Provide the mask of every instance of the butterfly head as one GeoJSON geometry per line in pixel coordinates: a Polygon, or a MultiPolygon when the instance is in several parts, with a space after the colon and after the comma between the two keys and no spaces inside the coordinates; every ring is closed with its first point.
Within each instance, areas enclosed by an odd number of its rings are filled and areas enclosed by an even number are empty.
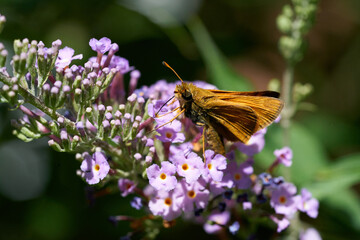
{"type": "Polygon", "coordinates": [[[193,100],[191,91],[188,83],[182,82],[182,83],[178,85],[177,84],[174,92],[176,97],[180,100],[181,99],[183,101],[188,102],[193,100]]]}

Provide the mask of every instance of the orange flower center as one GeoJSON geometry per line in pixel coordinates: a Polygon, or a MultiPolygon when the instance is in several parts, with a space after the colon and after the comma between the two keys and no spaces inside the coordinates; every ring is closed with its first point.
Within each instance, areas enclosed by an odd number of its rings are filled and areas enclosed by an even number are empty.
{"type": "Polygon", "coordinates": [[[171,138],[173,136],[171,132],[166,132],[166,134],[165,134],[167,138],[171,138]]]}
{"type": "Polygon", "coordinates": [[[241,175],[240,173],[236,173],[234,176],[234,179],[238,181],[239,180],[240,180],[242,176],[241,175]]]}
{"type": "Polygon", "coordinates": [[[210,162],[207,166],[210,171],[212,168],[212,164],[210,162]]]}
{"type": "Polygon", "coordinates": [[[191,190],[190,191],[189,190],[187,194],[189,198],[195,198],[196,196],[196,195],[195,191],[191,190]]]}
{"type": "Polygon", "coordinates": [[[287,199],[286,198],[285,196],[281,196],[279,197],[279,201],[281,204],[285,204],[287,199]]]}
{"type": "Polygon", "coordinates": [[[161,179],[164,180],[165,180],[167,176],[165,175],[167,174],[161,173],[160,176],[161,179]]]}
{"type": "Polygon", "coordinates": [[[95,171],[99,171],[100,169],[99,163],[98,165],[97,163],[94,167],[95,171]]]}
{"type": "Polygon", "coordinates": [[[172,204],[172,200],[170,198],[166,198],[164,201],[165,205],[170,206],[172,204]]]}
{"type": "Polygon", "coordinates": [[[187,165],[186,163],[182,165],[182,169],[185,171],[189,169],[188,163],[187,165]]]}

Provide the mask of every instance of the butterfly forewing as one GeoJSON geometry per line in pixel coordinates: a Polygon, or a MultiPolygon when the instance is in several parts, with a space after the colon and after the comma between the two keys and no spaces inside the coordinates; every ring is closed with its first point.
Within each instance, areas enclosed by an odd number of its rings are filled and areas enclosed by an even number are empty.
{"type": "Polygon", "coordinates": [[[283,102],[279,99],[271,97],[255,96],[249,96],[245,95],[243,96],[224,96],[218,97],[223,101],[227,102],[229,104],[236,106],[239,104],[241,105],[245,105],[251,108],[255,113],[257,117],[257,125],[255,129],[255,132],[267,126],[271,123],[278,117],[283,106],[283,102]]]}
{"type": "Polygon", "coordinates": [[[209,117],[209,124],[212,124],[218,133],[223,136],[227,139],[231,141],[236,141],[247,142],[256,129],[257,117],[254,111],[250,107],[243,105],[238,104],[236,105],[232,105],[224,101],[218,101],[217,104],[212,105],[210,102],[209,107],[207,112],[209,117]]]}
{"type": "Polygon", "coordinates": [[[279,114],[283,106],[283,102],[279,99],[279,93],[271,91],[253,92],[239,92],[215,90],[208,90],[200,89],[203,91],[208,91],[209,93],[206,98],[201,99],[195,98],[195,104],[200,106],[201,109],[204,109],[209,117],[208,122],[209,125],[214,125],[214,129],[227,139],[231,141],[240,141],[246,143],[255,132],[267,126],[275,120],[279,114]]]}
{"type": "Polygon", "coordinates": [[[246,96],[262,96],[278,98],[280,97],[280,94],[278,92],[272,91],[259,91],[245,92],[233,91],[215,90],[207,90],[209,91],[215,94],[216,94],[216,96],[226,95],[227,96],[237,96],[241,95],[246,96]]]}

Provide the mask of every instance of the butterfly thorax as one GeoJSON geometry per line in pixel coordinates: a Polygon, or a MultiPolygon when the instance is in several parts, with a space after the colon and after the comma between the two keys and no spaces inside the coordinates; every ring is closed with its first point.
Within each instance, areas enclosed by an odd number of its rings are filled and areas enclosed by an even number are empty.
{"type": "Polygon", "coordinates": [[[198,103],[199,91],[203,90],[190,83],[183,83],[181,84],[176,86],[175,93],[176,98],[179,100],[181,110],[185,110],[184,112],[185,116],[192,120],[193,123],[197,125],[203,126],[207,121],[208,116],[205,110],[196,103],[198,103]]]}

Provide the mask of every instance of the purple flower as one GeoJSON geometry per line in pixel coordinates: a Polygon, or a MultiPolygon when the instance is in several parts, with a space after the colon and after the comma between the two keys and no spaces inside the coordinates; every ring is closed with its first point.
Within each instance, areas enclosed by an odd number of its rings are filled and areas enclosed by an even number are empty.
{"type": "Polygon", "coordinates": [[[99,52],[103,54],[109,50],[111,46],[111,40],[109,38],[105,37],[104,37],[99,40],[98,40],[94,38],[90,39],[89,44],[93,51],[99,52]]]}
{"type": "Polygon", "coordinates": [[[231,161],[228,165],[227,169],[226,170],[226,174],[224,178],[224,181],[230,182],[229,183],[231,187],[235,187],[239,189],[247,189],[251,186],[252,182],[250,178],[250,176],[253,172],[252,161],[249,160],[242,163],[238,166],[236,162],[235,161],[231,161]]]}
{"type": "Polygon", "coordinates": [[[231,233],[231,234],[235,235],[238,230],[240,229],[240,225],[238,221],[236,221],[231,225],[229,226],[229,230],[231,233]]]}
{"type": "Polygon", "coordinates": [[[274,123],[279,123],[281,119],[281,115],[279,115],[274,121],[274,123]]]}
{"type": "Polygon", "coordinates": [[[177,83],[168,83],[164,80],[160,80],[148,88],[148,92],[145,96],[147,95],[149,98],[161,100],[167,100],[173,96],[174,96],[174,91],[176,84],[179,84],[179,82],[177,83]]]}
{"type": "Polygon", "coordinates": [[[322,240],[322,239],[318,231],[314,228],[309,228],[304,232],[300,232],[300,236],[299,239],[302,240],[322,240]]]}
{"type": "Polygon", "coordinates": [[[150,185],[146,185],[143,190],[144,195],[148,198],[152,198],[156,196],[157,192],[157,190],[150,185]]]}
{"type": "Polygon", "coordinates": [[[80,167],[80,169],[84,172],[84,176],[88,184],[96,184],[106,177],[110,169],[110,167],[106,159],[106,156],[101,152],[95,152],[92,156],[92,157],[88,154],[87,153],[80,167]]]}
{"type": "Polygon", "coordinates": [[[283,177],[281,176],[277,177],[271,178],[270,179],[269,181],[270,185],[267,185],[271,188],[276,188],[274,189],[279,188],[277,187],[285,182],[285,181],[283,177]]]}
{"type": "Polygon", "coordinates": [[[217,87],[213,85],[203,81],[193,81],[192,83],[196,86],[200,88],[207,89],[217,89],[217,87]]]}
{"type": "Polygon", "coordinates": [[[260,180],[262,185],[264,186],[268,186],[270,185],[272,180],[272,176],[268,173],[264,172],[258,175],[258,179],[260,180]]]}
{"type": "MultiPolygon", "coordinates": [[[[113,68],[120,72],[122,74],[124,74],[134,69],[132,68],[134,67],[130,67],[127,59],[117,56],[112,56],[108,66],[107,67],[111,69],[113,69],[113,68]]],[[[100,62],[100,63],[102,67],[105,63],[108,57],[108,55],[103,55],[100,62]]],[[[88,60],[93,63],[97,63],[97,57],[92,57],[88,60]]]]}
{"type": "Polygon", "coordinates": [[[59,53],[55,63],[55,67],[58,68],[64,68],[70,65],[71,61],[77,59],[82,59],[84,55],[80,54],[75,56],[73,56],[75,51],[71,48],[67,47],[63,47],[65,48],[59,50],[59,53]]]}
{"type": "Polygon", "coordinates": [[[131,72],[130,75],[129,91],[129,95],[131,95],[134,91],[136,88],[138,81],[139,77],[140,79],[141,74],[139,70],[135,70],[131,72]]]}
{"type": "Polygon", "coordinates": [[[181,204],[180,205],[183,211],[186,212],[193,212],[194,210],[194,206],[196,206],[196,209],[203,208],[201,209],[205,208],[209,200],[209,192],[205,187],[200,181],[193,182],[192,184],[188,184],[184,179],[179,182],[174,191],[174,194],[181,204]]]}
{"type": "Polygon", "coordinates": [[[163,190],[159,190],[157,193],[156,197],[152,198],[149,202],[149,208],[153,215],[162,216],[164,220],[169,221],[170,221],[176,218],[181,215],[181,211],[179,201],[182,201],[174,197],[173,191],[169,191],[169,192],[163,190]]]}
{"type": "Polygon", "coordinates": [[[243,204],[243,209],[246,210],[251,210],[252,208],[252,203],[250,202],[243,202],[242,206],[243,204]]]}
{"type": "Polygon", "coordinates": [[[148,106],[148,114],[155,119],[156,122],[160,125],[166,123],[170,121],[175,117],[177,113],[176,111],[172,112],[171,111],[176,107],[172,106],[168,106],[166,103],[166,101],[159,100],[154,103],[150,103],[148,106]],[[159,111],[160,109],[160,113],[159,111]]]}
{"type": "Polygon", "coordinates": [[[270,205],[274,208],[276,213],[285,215],[290,216],[294,213],[296,212],[296,198],[294,198],[294,194],[296,193],[296,188],[294,184],[285,182],[280,185],[272,191],[271,196],[270,205]]]}
{"type": "Polygon", "coordinates": [[[248,142],[246,144],[239,142],[234,143],[235,146],[243,153],[249,156],[252,156],[258,153],[264,148],[265,142],[264,136],[265,136],[267,130],[266,128],[256,132],[254,135],[252,135],[248,142]]]}
{"type": "Polygon", "coordinates": [[[226,158],[222,155],[221,154],[217,154],[212,150],[206,150],[205,153],[206,162],[205,163],[205,167],[203,172],[203,176],[206,178],[210,177],[215,181],[221,181],[223,177],[224,172],[222,171],[226,169],[227,163],[226,158]]]}
{"type": "Polygon", "coordinates": [[[276,160],[277,162],[282,164],[286,166],[286,167],[290,167],[292,164],[292,159],[293,155],[292,150],[288,147],[282,147],[284,148],[280,149],[274,151],[274,155],[276,156],[276,160]]]}
{"type": "Polygon", "coordinates": [[[303,188],[301,191],[301,196],[297,196],[295,197],[297,200],[297,207],[300,211],[305,212],[306,212],[308,216],[312,218],[316,218],[318,214],[319,203],[317,199],[313,198],[312,199],[312,195],[307,189],[303,188]]]}
{"type": "Polygon", "coordinates": [[[175,161],[176,163],[176,157],[178,156],[182,156],[190,153],[193,148],[193,145],[190,143],[192,142],[184,142],[184,143],[177,145],[171,145],[169,149],[169,160],[174,163],[175,161]]]}
{"type": "Polygon", "coordinates": [[[165,161],[161,163],[161,168],[156,164],[154,164],[147,168],[146,170],[150,185],[154,187],[155,189],[160,190],[169,191],[175,188],[177,181],[176,177],[174,175],[176,172],[176,167],[172,164],[169,162],[165,161]]]}
{"type": "Polygon", "coordinates": [[[136,183],[135,185],[134,182],[128,179],[120,178],[118,181],[118,186],[121,192],[121,196],[124,197],[131,193],[133,193],[136,187],[136,183]]]}
{"type": "Polygon", "coordinates": [[[131,200],[130,205],[134,208],[138,210],[142,208],[143,207],[142,200],[140,197],[134,197],[132,201],[131,200]]]}
{"type": "Polygon", "coordinates": [[[148,138],[147,140],[146,138],[146,142],[145,146],[149,147],[153,147],[154,145],[154,140],[152,138],[148,138]]]}
{"type": "Polygon", "coordinates": [[[223,226],[226,225],[230,218],[230,213],[226,211],[225,211],[221,213],[214,213],[209,216],[208,220],[204,225],[204,230],[209,234],[217,233],[218,232],[223,229],[223,226]]]}
{"type": "Polygon", "coordinates": [[[272,215],[270,217],[271,221],[272,220],[276,223],[278,227],[277,226],[277,231],[278,233],[282,231],[287,228],[290,224],[290,221],[285,217],[281,218],[283,219],[278,219],[278,218],[272,215]]]}
{"type": "Polygon", "coordinates": [[[179,143],[185,141],[185,136],[184,134],[180,132],[182,127],[181,121],[175,120],[174,121],[163,126],[157,130],[160,135],[161,136],[156,136],[160,141],[165,142],[179,143]]]}
{"type": "Polygon", "coordinates": [[[132,70],[134,68],[129,66],[129,63],[127,59],[117,56],[113,56],[111,59],[109,66],[109,68],[115,68],[123,74],[124,74],[132,70]]]}
{"type": "Polygon", "coordinates": [[[204,162],[203,164],[202,160],[196,153],[192,152],[188,153],[186,152],[182,152],[175,156],[174,156],[172,161],[175,165],[177,170],[178,175],[184,177],[187,183],[191,184],[192,183],[198,180],[204,167],[204,162]]]}

